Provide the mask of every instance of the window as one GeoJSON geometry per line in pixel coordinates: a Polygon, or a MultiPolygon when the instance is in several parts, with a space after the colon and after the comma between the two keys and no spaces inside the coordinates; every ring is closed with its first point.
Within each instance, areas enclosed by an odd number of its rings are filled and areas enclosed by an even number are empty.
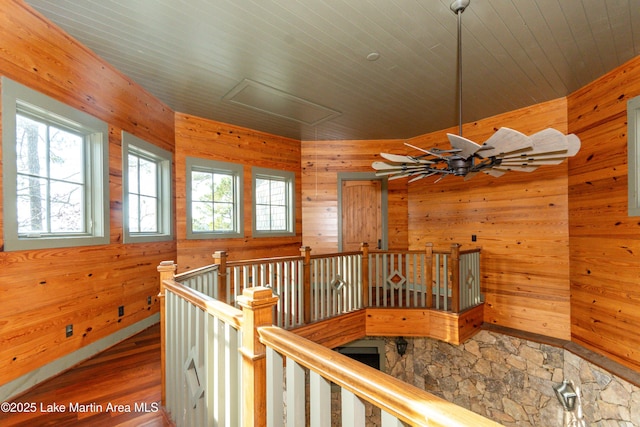
{"type": "Polygon", "coordinates": [[[295,192],[294,179],[294,173],[290,172],[253,167],[253,236],[279,236],[295,234],[295,207],[294,196],[295,192]]]}
{"type": "Polygon", "coordinates": [[[171,169],[172,157],[171,153],[132,135],[124,131],[122,135],[123,147],[123,184],[124,216],[124,243],[147,242],[169,240],[173,239],[173,225],[171,202],[171,169]]]}
{"type": "Polygon", "coordinates": [[[203,159],[187,158],[187,238],[196,239],[243,237],[242,191],[243,173],[242,165],[203,159]]]}
{"type": "Polygon", "coordinates": [[[104,122],[3,77],[2,82],[2,102],[3,186],[5,250],[24,250],[102,244],[109,243],[108,154],[108,127],[104,122]]]}
{"type": "Polygon", "coordinates": [[[627,105],[628,125],[628,216],[640,216],[640,95],[628,101],[627,105]]]}

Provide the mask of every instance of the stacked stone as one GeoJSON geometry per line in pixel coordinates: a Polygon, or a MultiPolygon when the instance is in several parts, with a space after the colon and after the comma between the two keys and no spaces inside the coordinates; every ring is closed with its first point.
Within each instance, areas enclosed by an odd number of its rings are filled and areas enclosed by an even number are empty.
{"type": "Polygon", "coordinates": [[[562,426],[564,413],[552,387],[566,378],[581,390],[583,415],[587,425],[595,427],[640,427],[640,389],[563,349],[488,331],[482,331],[461,346],[456,346],[435,340],[423,338],[410,339],[409,349],[404,357],[398,357],[393,340],[387,342],[387,372],[396,377],[507,426],[530,427],[545,427],[562,426]]]}

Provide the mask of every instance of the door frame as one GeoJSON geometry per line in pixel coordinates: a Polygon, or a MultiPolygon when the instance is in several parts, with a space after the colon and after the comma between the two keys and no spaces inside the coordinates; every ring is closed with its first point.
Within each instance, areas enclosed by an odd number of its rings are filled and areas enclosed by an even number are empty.
{"type": "MultiPolygon", "coordinates": [[[[387,250],[388,246],[388,194],[387,186],[388,182],[386,177],[375,176],[375,172],[342,172],[338,174],[338,190],[337,194],[338,216],[338,251],[341,252],[343,247],[342,226],[342,189],[343,181],[365,181],[376,180],[381,182],[381,211],[382,227],[381,246],[382,250],[387,250]]],[[[378,242],[367,242],[371,245],[375,245],[378,242]]],[[[374,248],[370,246],[371,250],[374,248]]]]}

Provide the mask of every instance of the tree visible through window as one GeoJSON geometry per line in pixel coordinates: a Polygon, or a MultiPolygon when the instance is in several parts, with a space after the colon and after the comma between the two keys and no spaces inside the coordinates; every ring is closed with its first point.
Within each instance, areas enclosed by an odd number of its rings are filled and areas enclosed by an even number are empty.
{"type": "Polygon", "coordinates": [[[158,167],[156,162],[141,155],[129,153],[128,158],[129,180],[128,179],[129,189],[129,232],[134,233],[147,232],[154,233],[158,232],[159,219],[158,215],[159,207],[159,199],[157,191],[158,187],[158,167]]]}
{"type": "Polygon", "coordinates": [[[4,249],[9,251],[105,244],[109,242],[108,147],[108,125],[103,121],[2,76],[2,147],[4,234],[4,249]]]}
{"type": "Polygon", "coordinates": [[[287,186],[285,181],[280,179],[256,178],[255,183],[255,187],[256,225],[256,230],[261,231],[287,231],[287,186]]]}
{"type": "Polygon", "coordinates": [[[243,165],[200,158],[186,157],[187,173],[187,238],[192,239],[227,238],[243,237],[243,165]]]}
{"type": "Polygon", "coordinates": [[[234,206],[233,175],[229,174],[200,171],[192,171],[192,230],[195,232],[228,232],[234,230],[234,206]]]}
{"type": "Polygon", "coordinates": [[[125,243],[133,243],[167,241],[173,239],[172,180],[171,172],[172,158],[172,153],[123,130],[122,134],[123,188],[123,239],[125,243]]]}
{"type": "Polygon", "coordinates": [[[294,182],[295,176],[294,172],[256,167],[252,167],[253,196],[253,236],[269,237],[276,236],[287,236],[295,234],[295,211],[294,182]]]}
{"type": "Polygon", "coordinates": [[[84,209],[85,178],[84,173],[84,140],[83,135],[22,115],[16,115],[17,205],[18,233],[26,235],[60,233],[86,233],[84,209]]]}

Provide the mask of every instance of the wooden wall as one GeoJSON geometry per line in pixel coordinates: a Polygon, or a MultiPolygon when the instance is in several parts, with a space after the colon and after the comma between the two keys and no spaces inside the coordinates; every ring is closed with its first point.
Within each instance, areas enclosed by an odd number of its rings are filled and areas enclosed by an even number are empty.
{"type": "MultiPolygon", "coordinates": [[[[380,159],[380,151],[398,151],[403,145],[403,141],[392,140],[344,141],[302,141],[302,179],[303,245],[311,247],[313,254],[338,252],[338,173],[374,172],[371,166],[372,161],[380,159]]],[[[407,227],[407,184],[401,180],[395,180],[388,183],[388,243],[389,249],[407,249],[408,240],[407,227]]],[[[374,248],[376,242],[369,242],[374,248]]]]}
{"type": "MultiPolygon", "coordinates": [[[[511,172],[497,179],[484,174],[467,181],[457,177],[447,177],[435,185],[432,178],[409,184],[409,244],[412,249],[422,248],[426,242],[433,242],[436,247],[446,248],[452,243],[460,243],[465,247],[481,246],[482,285],[486,300],[485,322],[569,340],[569,285],[567,197],[567,163],[557,166],[545,166],[532,173],[511,172]],[[478,241],[472,242],[472,235],[476,235],[478,241]]],[[[463,125],[463,135],[480,143],[484,142],[498,127],[506,126],[529,135],[550,126],[566,133],[566,100],[560,99],[463,125]]],[[[419,147],[448,146],[444,130],[412,139],[411,143],[419,147]]],[[[448,131],[457,134],[457,128],[448,131]]]]}
{"type": "MultiPolygon", "coordinates": [[[[103,246],[0,253],[0,385],[157,313],[157,300],[147,307],[146,298],[158,294],[156,265],[162,260],[177,259],[180,271],[210,263],[210,253],[226,249],[233,259],[297,254],[301,244],[311,246],[314,253],[333,252],[338,248],[337,174],[343,172],[372,172],[370,165],[382,151],[407,153],[402,141],[297,141],[175,113],[20,1],[7,0],[0,9],[0,74],[109,122],[111,243],[103,246]],[[122,129],[175,153],[177,242],[122,245],[121,133],[122,129]],[[185,157],[202,157],[245,164],[245,238],[209,241],[185,240],[185,157]],[[250,231],[250,165],[296,171],[297,214],[296,237],[253,239],[250,231]],[[74,323],[75,336],[65,339],[64,328],[74,323]],[[125,317],[117,318],[117,306],[125,304],[125,317]]],[[[544,167],[531,174],[513,173],[498,179],[482,175],[465,182],[451,177],[435,185],[423,180],[408,186],[404,180],[389,182],[389,247],[393,249],[421,249],[428,241],[445,248],[453,242],[482,247],[483,284],[486,297],[485,321],[563,339],[567,338],[640,370],[640,335],[636,327],[640,321],[639,219],[626,216],[626,100],[640,93],[640,59],[635,59],[571,96],[465,125],[463,135],[481,142],[500,126],[509,126],[529,134],[549,126],[579,134],[584,146],[576,158],[563,165],[544,167]]],[[[426,147],[445,144],[444,130],[412,139],[411,143],[426,147]]]]}
{"type": "Polygon", "coordinates": [[[211,256],[215,251],[227,251],[230,260],[299,255],[302,244],[302,219],[300,194],[302,183],[300,172],[300,141],[285,138],[183,114],[175,113],[176,142],[176,203],[178,266],[180,272],[213,263],[211,256]],[[244,164],[244,237],[231,239],[186,240],[186,157],[202,158],[240,164],[244,164]],[[287,237],[252,237],[252,184],[251,166],[295,172],[296,198],[296,235],[287,237]]]}
{"type": "MultiPolygon", "coordinates": [[[[439,248],[448,248],[453,243],[460,243],[467,247],[482,246],[483,288],[486,298],[485,321],[500,325],[567,339],[569,335],[569,289],[567,191],[567,165],[541,168],[533,174],[515,173],[497,179],[483,174],[467,182],[457,177],[447,178],[435,185],[432,178],[407,185],[407,180],[389,181],[389,246],[393,249],[423,249],[431,241],[439,248]],[[471,242],[471,235],[477,235],[477,242],[471,242]]],[[[337,251],[337,174],[341,172],[372,171],[371,162],[379,159],[379,152],[404,153],[412,152],[399,140],[383,141],[336,141],[302,142],[304,243],[316,250],[327,252],[337,251]]],[[[566,133],[566,100],[561,99],[464,125],[463,135],[483,143],[499,126],[513,127],[529,135],[550,126],[566,133]]],[[[426,148],[437,146],[448,148],[446,131],[457,133],[457,128],[424,135],[410,140],[411,144],[426,148]]]]}
{"type": "Polygon", "coordinates": [[[569,130],[578,134],[582,141],[582,149],[570,164],[569,175],[569,216],[571,283],[571,328],[572,340],[640,371],[640,257],[640,217],[628,217],[627,209],[627,101],[640,94],[640,57],[637,57],[568,97],[569,130]]]}
{"type": "MultiPolygon", "coordinates": [[[[3,1],[0,11],[0,74],[106,121],[109,125],[109,143],[110,241],[109,245],[30,251],[6,252],[0,248],[0,386],[76,350],[134,324],[158,312],[158,276],[156,268],[160,261],[176,257],[176,242],[122,245],[122,188],[121,134],[124,130],[170,151],[174,149],[174,124],[172,111],[20,1],[3,1]],[[73,323],[74,335],[65,339],[65,327],[73,323]],[[118,308],[122,304],[125,308],[125,317],[118,318],[118,308]],[[148,306],[147,299],[150,295],[153,302],[148,306]]],[[[0,245],[2,245],[2,215],[0,211],[0,245]]]]}

